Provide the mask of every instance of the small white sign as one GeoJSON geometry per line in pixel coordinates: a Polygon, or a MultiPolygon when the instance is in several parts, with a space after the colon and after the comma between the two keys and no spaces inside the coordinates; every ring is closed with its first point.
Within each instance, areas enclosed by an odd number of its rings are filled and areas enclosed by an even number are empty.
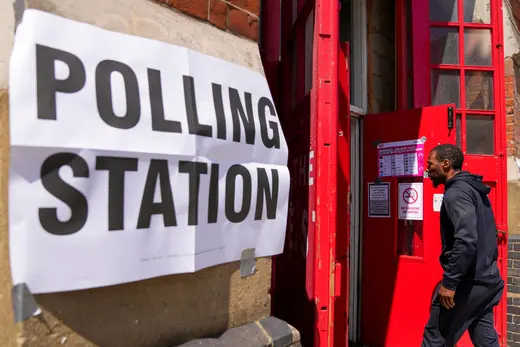
{"type": "Polygon", "coordinates": [[[423,183],[399,183],[398,188],[398,202],[399,200],[398,209],[398,218],[402,220],[423,220],[423,183]]]}
{"type": "Polygon", "coordinates": [[[433,197],[433,208],[434,212],[440,212],[443,200],[443,194],[434,194],[433,197]]]}
{"type": "Polygon", "coordinates": [[[374,218],[386,218],[390,217],[390,195],[389,191],[390,183],[368,183],[369,197],[369,202],[368,200],[369,207],[368,216],[374,218]]]}

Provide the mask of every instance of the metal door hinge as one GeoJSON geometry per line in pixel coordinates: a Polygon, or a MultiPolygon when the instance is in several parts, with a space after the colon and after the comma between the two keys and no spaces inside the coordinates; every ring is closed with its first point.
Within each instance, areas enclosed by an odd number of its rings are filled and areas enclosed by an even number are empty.
{"type": "Polygon", "coordinates": [[[507,239],[507,232],[503,230],[497,230],[497,237],[498,241],[503,242],[507,239]]]}

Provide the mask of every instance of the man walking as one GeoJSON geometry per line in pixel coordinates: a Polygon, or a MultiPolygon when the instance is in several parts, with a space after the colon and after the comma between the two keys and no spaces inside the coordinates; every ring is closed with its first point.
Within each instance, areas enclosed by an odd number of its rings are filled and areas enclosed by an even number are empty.
{"type": "Polygon", "coordinates": [[[475,347],[499,346],[497,333],[494,327],[493,309],[500,301],[504,287],[497,265],[498,252],[495,220],[488,196],[490,188],[482,183],[482,177],[461,171],[464,159],[462,151],[454,145],[445,144],[435,147],[430,153],[428,159],[428,172],[434,186],[444,185],[445,189],[440,218],[441,226],[442,252],[439,260],[444,271],[442,280],[435,292],[431,306],[429,321],[425,327],[422,346],[427,347],[445,346],[453,347],[467,329],[475,347]]]}

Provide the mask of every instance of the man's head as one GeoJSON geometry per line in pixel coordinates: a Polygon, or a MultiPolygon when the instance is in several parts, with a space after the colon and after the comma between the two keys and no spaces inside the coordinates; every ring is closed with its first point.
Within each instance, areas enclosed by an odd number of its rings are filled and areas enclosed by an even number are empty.
{"type": "Polygon", "coordinates": [[[449,144],[441,144],[432,149],[427,160],[429,177],[433,182],[434,187],[444,184],[452,177],[462,169],[464,158],[462,151],[456,146],[449,144]]]}

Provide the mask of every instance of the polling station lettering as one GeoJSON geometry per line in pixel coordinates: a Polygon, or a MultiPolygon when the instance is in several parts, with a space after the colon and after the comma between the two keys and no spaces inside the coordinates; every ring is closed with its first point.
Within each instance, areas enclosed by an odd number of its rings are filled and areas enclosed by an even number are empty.
{"type": "MultiPolygon", "coordinates": [[[[42,185],[48,192],[68,206],[71,212],[68,220],[59,219],[56,207],[46,206],[39,208],[39,219],[44,230],[55,235],[70,235],[80,231],[88,220],[89,206],[87,197],[76,188],[61,178],[59,172],[62,167],[69,166],[75,178],[90,178],[93,170],[108,172],[108,212],[107,231],[125,230],[125,178],[130,173],[148,169],[142,188],[142,198],[137,218],[137,229],[149,229],[152,216],[161,214],[165,227],[217,223],[219,209],[223,210],[227,220],[233,223],[241,223],[252,213],[255,220],[276,219],[280,182],[279,171],[271,166],[251,168],[239,163],[226,167],[226,172],[222,173],[222,165],[213,162],[180,160],[173,165],[164,159],[151,159],[148,165],[142,165],[137,157],[96,155],[94,168],[89,167],[86,160],[79,155],[68,151],[61,151],[51,155],[44,160],[40,171],[42,185]],[[189,204],[187,221],[181,223],[176,214],[176,204],[173,192],[177,189],[187,189],[189,193],[189,204]],[[188,175],[189,187],[175,187],[169,179],[174,174],[188,175]],[[201,176],[209,177],[207,200],[199,201],[201,176]],[[198,209],[202,203],[207,204],[207,215],[201,216],[198,209]],[[224,176],[225,188],[219,191],[219,177],[224,176]],[[219,206],[219,194],[224,194],[224,206],[219,206]],[[155,192],[160,191],[160,201],[156,201],[155,192]],[[171,173],[172,167],[176,168],[177,172],[171,173]],[[241,201],[238,209],[235,203],[241,201]]],[[[59,96],[77,93],[88,86],[94,86],[97,110],[97,115],[107,126],[121,131],[131,129],[144,120],[141,116],[143,108],[150,107],[150,129],[155,132],[183,134],[255,146],[255,138],[259,136],[262,145],[271,150],[279,150],[281,142],[278,122],[272,120],[276,113],[272,101],[266,97],[259,97],[254,104],[252,94],[228,87],[228,98],[224,98],[222,85],[215,83],[211,84],[215,122],[211,124],[202,124],[198,114],[195,87],[196,80],[188,75],[182,75],[183,95],[186,113],[187,128],[178,120],[167,119],[165,112],[161,70],[147,68],[147,88],[149,92],[149,104],[143,103],[139,90],[143,83],[130,66],[116,60],[101,60],[93,71],[88,71],[79,57],[69,52],[36,43],[36,76],[37,114],[38,120],[59,122],[64,115],[59,113],[59,96]],[[124,114],[117,114],[114,106],[113,75],[119,75],[123,81],[126,106],[124,114]],[[69,72],[66,78],[57,78],[56,63],[66,64],[69,72]],[[230,120],[232,126],[229,135],[227,124],[230,120]],[[254,109],[258,117],[256,127],[254,109]]]]}
{"type": "MultiPolygon", "coordinates": [[[[120,62],[112,60],[103,60],[97,66],[94,73],[95,83],[95,89],[98,113],[102,120],[109,126],[119,129],[130,129],[136,126],[140,120],[141,107],[146,107],[141,104],[137,77],[131,67],[120,62]],[[112,95],[112,73],[119,73],[124,81],[126,97],[126,114],[119,116],[115,114],[112,95]]],[[[84,65],[78,57],[68,52],[37,44],[36,49],[38,118],[44,120],[57,120],[56,97],[58,93],[66,93],[70,94],[78,92],[85,86],[87,75],[84,65]],[[56,77],[55,64],[59,61],[66,64],[70,72],[68,77],[61,80],[56,77]]],[[[241,100],[240,91],[229,87],[229,100],[233,129],[232,141],[241,142],[242,125],[245,130],[245,140],[247,144],[254,144],[256,133],[253,110],[252,97],[250,93],[244,91],[245,109],[241,100]]],[[[185,131],[179,121],[165,119],[160,71],[148,68],[148,83],[150,95],[150,106],[152,118],[151,126],[153,131],[178,133],[185,131]]],[[[215,137],[213,126],[199,123],[193,77],[183,75],[184,97],[189,134],[207,137],[215,137]]],[[[268,148],[280,149],[280,137],[278,123],[273,121],[267,121],[268,112],[270,117],[276,117],[275,109],[271,100],[266,97],[260,97],[257,106],[262,143],[268,148]]],[[[212,87],[215,115],[217,123],[216,138],[227,141],[226,126],[226,118],[221,85],[213,83],[212,87]]]]}

